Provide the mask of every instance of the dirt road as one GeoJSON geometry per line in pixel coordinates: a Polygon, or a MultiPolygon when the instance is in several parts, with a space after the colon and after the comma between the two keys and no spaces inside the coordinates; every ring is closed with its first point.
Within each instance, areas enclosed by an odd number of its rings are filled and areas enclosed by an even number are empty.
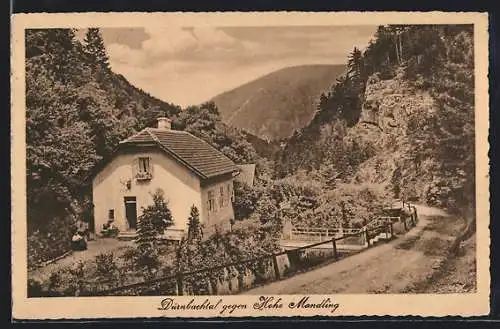
{"type": "Polygon", "coordinates": [[[245,292],[245,294],[298,294],[359,293],[388,293],[425,292],[428,286],[424,284],[441,266],[446,259],[448,248],[463,227],[463,222],[457,220],[438,209],[421,206],[416,206],[420,220],[417,226],[392,242],[378,246],[321,268],[245,292]]]}

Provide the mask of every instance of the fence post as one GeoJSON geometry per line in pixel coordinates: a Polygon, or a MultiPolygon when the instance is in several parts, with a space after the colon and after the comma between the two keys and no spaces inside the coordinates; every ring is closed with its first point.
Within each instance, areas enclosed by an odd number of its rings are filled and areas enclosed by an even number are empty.
{"type": "Polygon", "coordinates": [[[178,296],[182,296],[183,294],[183,279],[182,274],[178,274],[176,277],[177,294],[178,296]]]}
{"type": "Polygon", "coordinates": [[[392,219],[389,224],[390,226],[390,238],[392,239],[394,235],[393,232],[393,224],[392,219]]]}
{"type": "Polygon", "coordinates": [[[273,255],[272,260],[273,260],[273,264],[275,273],[275,279],[278,280],[280,279],[280,273],[277,261],[276,255],[273,255]]]}
{"type": "Polygon", "coordinates": [[[337,253],[337,249],[335,237],[332,238],[333,252],[334,258],[336,261],[338,257],[337,253]]]}
{"type": "Polygon", "coordinates": [[[406,217],[403,217],[404,230],[407,231],[408,230],[407,226],[406,217]]]}
{"type": "Polygon", "coordinates": [[[364,233],[365,231],[365,237],[368,248],[370,245],[370,239],[368,229],[365,228],[364,233]]]}

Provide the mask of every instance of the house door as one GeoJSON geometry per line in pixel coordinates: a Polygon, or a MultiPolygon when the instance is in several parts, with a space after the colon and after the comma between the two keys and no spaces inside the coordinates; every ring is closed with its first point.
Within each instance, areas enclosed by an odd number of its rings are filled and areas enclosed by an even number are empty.
{"type": "Polygon", "coordinates": [[[129,227],[129,229],[136,229],[137,227],[137,210],[136,197],[126,197],[124,198],[125,206],[125,211],[126,217],[129,227]]]}

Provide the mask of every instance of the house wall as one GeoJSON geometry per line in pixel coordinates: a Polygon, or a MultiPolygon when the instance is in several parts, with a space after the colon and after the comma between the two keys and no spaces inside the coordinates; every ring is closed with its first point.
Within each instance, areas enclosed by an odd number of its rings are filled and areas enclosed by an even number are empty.
{"type": "Polygon", "coordinates": [[[142,215],[142,208],[152,204],[152,195],[158,187],[165,192],[165,198],[172,213],[174,224],[173,229],[186,229],[191,207],[193,205],[202,210],[202,205],[200,181],[196,175],[173,159],[158,151],[153,150],[128,154],[122,154],[118,155],[96,175],[93,181],[93,195],[95,226],[95,232],[99,234],[103,225],[107,222],[109,209],[114,209],[115,216],[115,223],[121,232],[130,229],[125,214],[124,196],[136,197],[137,203],[137,216],[142,215]],[[133,178],[133,167],[138,157],[149,157],[152,164],[152,180],[140,182],[133,178]],[[127,189],[126,180],[131,180],[131,188],[127,189]]]}
{"type": "Polygon", "coordinates": [[[205,227],[205,231],[209,234],[215,230],[215,226],[218,226],[221,230],[226,231],[230,229],[230,219],[235,217],[231,199],[231,191],[233,191],[233,178],[227,178],[219,181],[204,185],[202,188],[202,198],[203,210],[201,214],[202,222],[205,227]],[[209,191],[213,191],[215,196],[215,211],[209,211],[209,201],[208,199],[209,191]],[[222,208],[220,204],[220,188],[224,188],[225,198],[226,202],[222,208]],[[228,192],[228,187],[230,188],[228,192]]]}

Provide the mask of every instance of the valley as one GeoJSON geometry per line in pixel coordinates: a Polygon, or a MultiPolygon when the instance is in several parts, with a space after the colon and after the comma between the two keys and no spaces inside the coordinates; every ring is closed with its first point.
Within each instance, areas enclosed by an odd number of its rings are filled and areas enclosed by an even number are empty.
{"type": "Polygon", "coordinates": [[[302,128],[311,120],[315,113],[319,98],[322,93],[330,89],[337,79],[345,70],[345,65],[305,65],[281,69],[212,98],[219,110],[223,121],[228,124],[245,130],[263,139],[270,140],[283,139],[289,137],[294,131],[302,128]]]}

